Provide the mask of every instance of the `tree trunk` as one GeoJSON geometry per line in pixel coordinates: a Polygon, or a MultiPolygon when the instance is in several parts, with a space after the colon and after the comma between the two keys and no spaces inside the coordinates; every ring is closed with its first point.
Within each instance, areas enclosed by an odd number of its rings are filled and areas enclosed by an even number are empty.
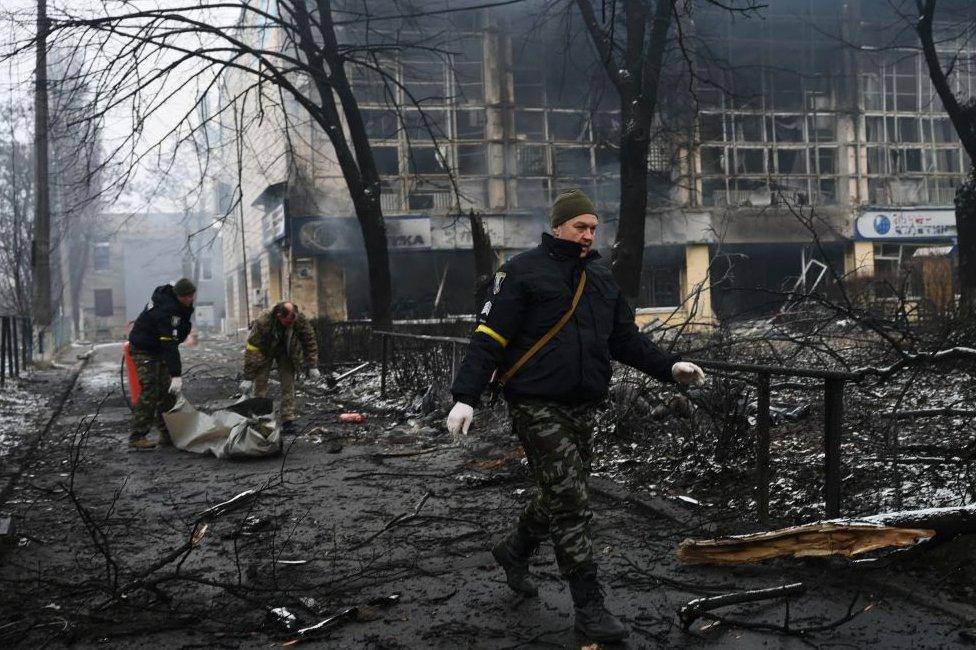
{"type": "Polygon", "coordinates": [[[32,251],[34,293],[33,298],[33,318],[35,326],[43,327],[50,326],[52,322],[50,250],[50,215],[48,165],[48,99],[46,45],[48,26],[46,14],[46,0],[37,0],[37,33],[35,75],[35,132],[34,136],[35,154],[35,179],[34,183],[35,215],[34,241],[32,251]]]}
{"type": "Polygon", "coordinates": [[[475,303],[474,308],[476,313],[487,299],[489,288],[495,269],[495,258],[491,245],[490,237],[484,225],[483,219],[472,210],[469,214],[475,269],[475,303]]]}
{"type": "Polygon", "coordinates": [[[374,329],[388,329],[392,322],[391,306],[392,302],[392,284],[389,269],[389,257],[385,223],[378,196],[369,196],[354,197],[354,206],[363,236],[367,262],[370,285],[371,321],[374,329]]]}
{"type": "Polygon", "coordinates": [[[612,268],[614,276],[624,295],[632,306],[636,307],[643,263],[644,237],[647,202],[647,160],[649,144],[645,130],[632,128],[633,120],[625,117],[625,127],[621,135],[620,166],[621,173],[620,184],[621,189],[619,218],[616,238],[612,252],[612,268]]]}
{"type": "Polygon", "coordinates": [[[976,311],[976,167],[972,167],[968,180],[957,190],[955,199],[959,268],[958,276],[960,297],[960,312],[966,316],[973,316],[976,311]]]}

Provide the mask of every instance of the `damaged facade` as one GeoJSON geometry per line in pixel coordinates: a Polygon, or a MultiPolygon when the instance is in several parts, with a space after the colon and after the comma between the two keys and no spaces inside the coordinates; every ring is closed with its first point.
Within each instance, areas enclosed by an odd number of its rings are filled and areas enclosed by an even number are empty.
{"type": "MultiPolygon", "coordinates": [[[[874,1],[772,0],[759,16],[735,16],[704,2],[680,21],[696,66],[693,86],[677,49],[668,62],[675,72],[661,105],[651,156],[645,263],[637,309],[643,322],[690,312],[697,322],[763,313],[777,308],[796,283],[814,285],[820,260],[871,279],[897,277],[920,250],[949,264],[944,252],[954,236],[953,193],[969,163],[929,81],[910,29],[895,39],[891,10],[874,1]],[[796,214],[814,215],[819,244],[796,214]],[[686,299],[698,287],[705,287],[696,300],[686,299]]],[[[597,201],[602,217],[597,246],[609,255],[619,197],[619,101],[573,12],[549,21],[532,21],[542,7],[497,8],[363,25],[360,5],[335,10],[343,42],[380,43],[392,34],[405,41],[432,43],[432,48],[384,48],[362,55],[391,74],[395,84],[361,66],[347,66],[383,179],[380,198],[387,225],[396,318],[418,318],[473,312],[474,265],[466,216],[472,210],[483,216],[499,261],[535,245],[545,226],[548,205],[561,188],[582,187],[597,201]]],[[[286,298],[296,301],[307,314],[338,320],[368,317],[367,274],[358,223],[327,137],[287,98],[274,109],[250,95],[228,110],[250,81],[228,77],[220,101],[225,172],[217,189],[226,216],[223,243],[228,327],[241,328],[262,309],[286,298]]],[[[959,63],[952,78],[966,96],[976,83],[971,67],[959,63]]],[[[280,46],[282,35],[268,28],[247,30],[266,47],[280,46]]],[[[370,11],[381,16],[384,3],[369,3],[370,11]]]]}

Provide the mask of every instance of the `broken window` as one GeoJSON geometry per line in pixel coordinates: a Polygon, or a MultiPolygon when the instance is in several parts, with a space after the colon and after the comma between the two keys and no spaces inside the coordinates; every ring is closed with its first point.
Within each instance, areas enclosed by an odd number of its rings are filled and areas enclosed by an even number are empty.
{"type": "Polygon", "coordinates": [[[837,148],[832,148],[818,147],[816,156],[817,164],[816,174],[824,176],[832,176],[837,173],[836,166],[837,152],[837,148]]]}
{"type": "Polygon", "coordinates": [[[374,145],[372,148],[374,160],[379,174],[384,175],[395,175],[399,174],[399,159],[398,148],[395,146],[382,146],[374,145]]]}
{"type": "Polygon", "coordinates": [[[703,142],[712,141],[725,141],[724,128],[724,120],[723,115],[709,114],[703,114],[700,118],[701,139],[703,142]]]}
{"type": "Polygon", "coordinates": [[[775,138],[775,142],[801,142],[804,140],[803,129],[803,121],[801,117],[792,115],[788,116],[777,115],[773,119],[775,138]]]}
{"type": "Polygon", "coordinates": [[[367,134],[370,139],[396,139],[399,130],[398,125],[398,119],[395,112],[387,110],[367,109],[363,109],[361,112],[367,134]]]}
{"type": "Polygon", "coordinates": [[[718,206],[727,205],[725,180],[721,178],[717,179],[706,179],[701,182],[702,192],[701,201],[704,206],[718,206]]]}
{"type": "Polygon", "coordinates": [[[544,207],[548,206],[550,202],[549,195],[549,181],[546,179],[523,179],[521,178],[516,180],[516,191],[518,208],[544,207]]]}
{"type": "Polygon", "coordinates": [[[479,109],[475,110],[463,110],[457,112],[457,135],[458,139],[473,140],[471,139],[480,140],[485,138],[486,115],[484,109],[479,109]]]}
{"type": "Polygon", "coordinates": [[[919,123],[918,118],[912,117],[902,117],[897,119],[897,138],[899,142],[921,142],[920,134],[919,123]]]}
{"type": "Polygon", "coordinates": [[[810,123],[809,130],[812,140],[820,142],[830,142],[836,140],[835,117],[831,115],[817,114],[809,118],[810,123]]]}
{"type": "Polygon", "coordinates": [[[585,148],[555,147],[554,150],[554,174],[558,176],[577,176],[590,174],[590,150],[585,148]]]}
{"type": "Polygon", "coordinates": [[[447,167],[444,161],[443,155],[435,147],[425,146],[414,146],[410,148],[409,165],[410,173],[415,174],[442,174],[447,172],[447,167]]]}
{"type": "Polygon", "coordinates": [[[536,43],[527,41],[513,47],[513,84],[515,104],[520,107],[545,107],[545,74],[542,67],[543,55],[543,48],[536,43]]]}
{"type": "Polygon", "coordinates": [[[548,116],[549,124],[549,131],[551,139],[559,141],[583,142],[588,140],[587,125],[586,115],[581,112],[549,112],[548,116]]]}
{"type": "Polygon", "coordinates": [[[444,61],[433,55],[429,58],[425,58],[419,52],[411,51],[410,56],[413,60],[402,61],[402,82],[405,96],[402,102],[406,105],[411,105],[415,102],[421,104],[444,104],[447,98],[446,87],[446,67],[444,61]]]}
{"type": "Polygon", "coordinates": [[[779,174],[806,174],[807,170],[806,149],[778,149],[776,152],[776,169],[779,174]]]}
{"type": "Polygon", "coordinates": [[[517,137],[521,140],[541,141],[545,139],[544,130],[544,122],[545,120],[543,111],[517,111],[515,114],[515,126],[517,137]]]}
{"type": "Polygon", "coordinates": [[[749,142],[754,143],[759,142],[763,142],[762,125],[762,117],[754,115],[735,115],[735,138],[737,142],[749,142]]]}
{"type": "Polygon", "coordinates": [[[452,44],[451,49],[456,51],[453,62],[453,67],[456,89],[456,102],[466,104],[482,103],[484,99],[483,66],[484,56],[482,38],[478,37],[468,38],[457,44],[452,44]]]}
{"type": "Polygon", "coordinates": [[[768,184],[765,180],[755,179],[737,179],[731,182],[730,201],[730,205],[749,206],[765,206],[770,204],[770,188],[768,184]]]}
{"type": "Polygon", "coordinates": [[[681,304],[680,279],[679,265],[675,264],[664,267],[646,267],[642,270],[638,300],[638,304],[644,307],[675,307],[681,304]]]}
{"type": "Polygon", "coordinates": [[[407,135],[411,140],[430,139],[434,138],[442,140],[447,138],[447,112],[439,109],[435,110],[426,109],[422,111],[408,110],[403,112],[404,127],[407,135]]]}
{"type": "Polygon", "coordinates": [[[726,173],[725,162],[725,149],[720,147],[701,147],[701,169],[703,174],[721,174],[726,173]]]}
{"type": "Polygon", "coordinates": [[[458,174],[483,175],[487,173],[487,167],[486,146],[482,144],[475,145],[458,145],[458,174]]]}
{"type": "Polygon", "coordinates": [[[520,146],[517,151],[517,171],[520,176],[543,176],[547,174],[546,157],[546,146],[527,145],[525,146],[520,146]]]}
{"type": "Polygon", "coordinates": [[[764,155],[764,150],[759,148],[738,148],[735,152],[736,165],[735,170],[736,174],[765,174],[764,155]]]}
{"type": "MultiPolygon", "coordinates": [[[[374,70],[358,66],[352,65],[348,69],[349,81],[353,93],[360,105],[371,104],[390,104],[396,90],[395,83],[374,70]]],[[[385,66],[391,66],[391,62],[387,62],[385,66]]]]}

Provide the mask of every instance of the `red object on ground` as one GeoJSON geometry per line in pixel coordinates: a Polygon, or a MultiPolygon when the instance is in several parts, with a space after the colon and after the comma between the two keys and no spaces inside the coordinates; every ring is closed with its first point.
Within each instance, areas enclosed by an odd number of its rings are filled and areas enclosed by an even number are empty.
{"type": "Polygon", "coordinates": [[[130,351],[130,344],[127,340],[123,346],[124,363],[129,384],[129,395],[130,403],[134,406],[138,401],[141,391],[141,385],[138,378],[137,371],[134,361],[131,356],[130,351]]]}
{"type": "Polygon", "coordinates": [[[357,423],[355,424],[363,423],[367,420],[366,416],[360,413],[356,413],[343,413],[339,415],[339,421],[345,423],[357,423]]]}

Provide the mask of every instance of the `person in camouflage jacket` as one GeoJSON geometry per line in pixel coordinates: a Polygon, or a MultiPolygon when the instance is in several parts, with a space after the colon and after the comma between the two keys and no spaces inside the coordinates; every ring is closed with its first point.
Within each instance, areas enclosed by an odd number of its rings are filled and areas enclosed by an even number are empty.
{"type": "Polygon", "coordinates": [[[281,414],[283,429],[287,434],[293,432],[293,422],[296,418],[294,397],[295,377],[297,370],[306,368],[311,379],[321,377],[318,367],[318,351],[314,329],[294,303],[282,302],[262,314],[252,323],[245,351],[244,368],[241,392],[246,395],[252,394],[258,397],[266,397],[272,365],[277,365],[282,389],[281,414]]]}

